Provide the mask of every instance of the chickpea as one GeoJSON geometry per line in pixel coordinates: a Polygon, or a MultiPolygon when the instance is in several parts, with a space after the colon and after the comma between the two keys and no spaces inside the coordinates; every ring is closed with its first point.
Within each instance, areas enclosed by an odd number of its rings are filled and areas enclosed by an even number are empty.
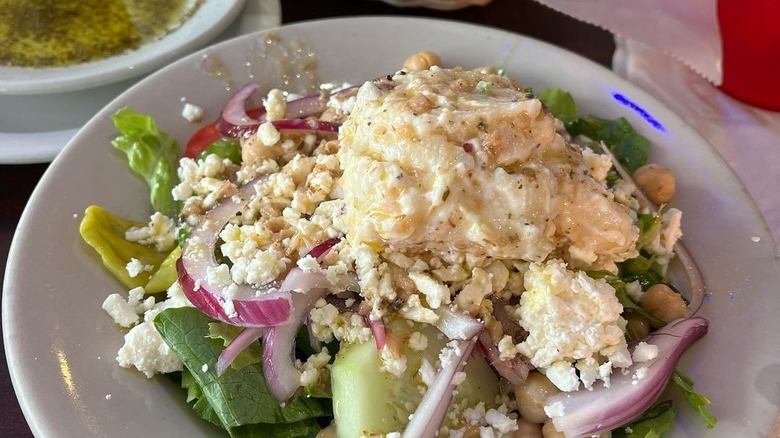
{"type": "Polygon", "coordinates": [[[316,438],[337,438],[338,436],[335,424],[332,424],[327,427],[321,430],[316,436],[316,438]]]}
{"type": "Polygon", "coordinates": [[[565,438],[565,434],[556,430],[551,420],[547,420],[544,424],[542,428],[542,434],[544,438],[565,438]]]}
{"type": "Polygon", "coordinates": [[[544,423],[548,418],[544,411],[544,407],[549,396],[559,393],[559,389],[544,375],[537,371],[532,371],[528,376],[526,380],[523,384],[515,386],[514,390],[519,412],[523,418],[534,423],[544,423]]]}
{"type": "Polygon", "coordinates": [[[520,417],[517,421],[518,429],[509,436],[512,438],[543,438],[542,429],[542,424],[533,423],[520,417]]]}
{"type": "Polygon", "coordinates": [[[681,296],[664,284],[656,284],[649,288],[642,296],[640,302],[640,306],[645,310],[654,316],[668,323],[677,319],[686,317],[688,312],[687,306],[681,296]]]}
{"type": "Polygon", "coordinates": [[[411,71],[427,70],[434,66],[441,66],[441,59],[435,53],[428,51],[421,51],[412,55],[405,60],[403,64],[403,69],[411,71]]]}
{"type": "Polygon", "coordinates": [[[673,196],[675,192],[675,178],[672,172],[668,169],[657,164],[647,164],[636,170],[633,176],[637,185],[654,204],[659,205],[668,202],[673,196]]]}
{"type": "Polygon", "coordinates": [[[650,321],[645,317],[635,312],[630,312],[626,314],[626,331],[632,340],[640,340],[644,338],[649,334],[651,327],[650,321]]]}

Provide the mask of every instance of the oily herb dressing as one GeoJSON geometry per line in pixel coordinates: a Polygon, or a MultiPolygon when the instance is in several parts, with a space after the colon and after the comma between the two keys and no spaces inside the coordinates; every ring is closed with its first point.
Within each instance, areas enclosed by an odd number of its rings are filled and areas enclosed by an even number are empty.
{"type": "Polygon", "coordinates": [[[139,47],[157,39],[176,29],[198,9],[204,0],[34,0],[0,0],[0,65],[31,67],[52,67],[83,63],[111,57],[139,47]]]}

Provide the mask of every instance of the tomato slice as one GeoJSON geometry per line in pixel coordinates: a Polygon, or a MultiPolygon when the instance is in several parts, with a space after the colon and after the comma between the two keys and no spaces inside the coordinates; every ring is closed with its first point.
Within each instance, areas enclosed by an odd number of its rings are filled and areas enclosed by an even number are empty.
{"type": "Polygon", "coordinates": [[[212,144],[223,137],[221,133],[218,131],[216,121],[201,128],[192,135],[186,145],[184,157],[195,158],[202,152],[212,144]]]}
{"type": "MultiPolygon", "coordinates": [[[[215,142],[223,137],[217,127],[217,121],[201,128],[192,135],[188,141],[186,146],[184,155],[185,157],[194,158],[198,157],[203,151],[215,142]]],[[[247,114],[250,118],[257,119],[265,113],[265,109],[263,107],[254,108],[247,111],[247,114]]]]}

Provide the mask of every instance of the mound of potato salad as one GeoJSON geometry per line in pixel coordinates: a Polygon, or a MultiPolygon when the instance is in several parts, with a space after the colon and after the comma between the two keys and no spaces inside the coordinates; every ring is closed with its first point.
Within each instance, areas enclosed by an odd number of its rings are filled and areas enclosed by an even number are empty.
{"type": "MultiPolygon", "coordinates": [[[[353,86],[323,86],[321,94],[300,97],[273,88],[254,109],[248,104],[259,85],[247,84],[226,104],[218,121],[205,124],[187,141],[183,158],[178,143],[150,118],[125,107],[113,117],[120,134],[113,143],[134,171],[148,180],[153,213],[147,222],[124,219],[96,205],[86,210],[80,233],[129,292],[110,294],[102,306],[126,334],[116,361],[149,377],[163,373],[181,381],[196,415],[224,429],[229,436],[288,437],[499,437],[660,436],[673,427],[675,406],[661,395],[671,381],[712,428],[707,398],[693,391],[693,382],[674,367],[688,345],[705,334],[709,325],[665,278],[681,236],[681,211],[665,205],[674,195],[674,175],[658,164],[647,164],[649,143],[626,122],[579,115],[572,96],[557,88],[534,93],[495,68],[441,68],[437,55],[423,51],[411,57],[400,72],[353,86]]],[[[203,111],[189,103],[182,115],[197,124],[203,111]]]]}

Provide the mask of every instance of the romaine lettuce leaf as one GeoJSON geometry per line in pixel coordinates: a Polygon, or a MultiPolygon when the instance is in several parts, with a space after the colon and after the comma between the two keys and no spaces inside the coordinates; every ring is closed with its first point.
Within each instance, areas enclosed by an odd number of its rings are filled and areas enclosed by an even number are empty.
{"type": "Polygon", "coordinates": [[[613,120],[604,119],[592,116],[579,116],[575,101],[569,93],[560,89],[554,88],[544,90],[538,93],[539,97],[553,114],[564,122],[567,131],[574,137],[582,135],[598,142],[602,142],[607,145],[616,158],[624,167],[631,174],[648,161],[650,141],[638,134],[627,120],[623,117],[613,120]]]}
{"type": "Polygon", "coordinates": [[[665,401],[654,405],[640,417],[631,423],[612,431],[612,438],[659,438],[671,429],[675,421],[675,415],[671,401],[665,401]]]}
{"type": "Polygon", "coordinates": [[[177,165],[180,152],[177,142],[168,134],[158,129],[152,117],[137,112],[128,108],[121,108],[112,118],[115,126],[123,134],[112,141],[114,147],[124,152],[127,156],[129,167],[146,180],[150,188],[151,205],[154,209],[170,217],[174,217],[178,211],[178,206],[170,193],[178,182],[177,165]]]}
{"type": "Polygon", "coordinates": [[[188,385],[188,399],[197,398],[195,405],[198,415],[210,421],[217,419],[222,427],[234,437],[289,437],[306,436],[319,429],[315,418],[332,416],[329,400],[301,397],[288,400],[283,406],[271,393],[266,384],[261,363],[248,364],[240,369],[228,369],[220,378],[216,376],[215,365],[223,346],[223,340],[209,337],[209,324],[215,322],[195,308],[177,308],[164,310],[154,320],[155,327],[166,342],[179,356],[192,378],[182,379],[188,385]],[[207,370],[202,369],[204,364],[208,365],[207,370]]]}
{"type": "Polygon", "coordinates": [[[178,255],[159,253],[153,245],[149,246],[136,242],[126,241],[125,232],[132,227],[142,227],[146,225],[117,216],[98,206],[91,206],[86,209],[80,225],[80,233],[85,242],[93,248],[101,256],[104,266],[124,285],[129,288],[143,286],[148,294],[164,291],[176,280],[175,259],[169,267],[166,261],[172,257],[178,259],[178,255]],[[146,265],[154,266],[154,270],[141,272],[135,277],[131,277],[127,270],[127,264],[134,258],[146,265]]]}
{"type": "Polygon", "coordinates": [[[537,96],[545,105],[550,112],[565,123],[570,122],[577,118],[578,112],[576,104],[571,94],[559,88],[552,88],[540,91],[537,96]]]}
{"type": "Polygon", "coordinates": [[[216,155],[222,158],[226,158],[235,164],[241,164],[242,160],[240,143],[236,140],[223,138],[214,142],[198,155],[197,159],[200,160],[205,159],[206,156],[211,155],[216,155]]]}
{"type": "Polygon", "coordinates": [[[672,382],[676,384],[683,392],[688,403],[692,407],[700,414],[704,421],[706,427],[712,429],[715,425],[717,420],[713,414],[707,409],[707,405],[711,404],[711,401],[705,396],[696,392],[693,388],[693,381],[687,376],[678,370],[675,370],[672,376],[672,382]]]}

